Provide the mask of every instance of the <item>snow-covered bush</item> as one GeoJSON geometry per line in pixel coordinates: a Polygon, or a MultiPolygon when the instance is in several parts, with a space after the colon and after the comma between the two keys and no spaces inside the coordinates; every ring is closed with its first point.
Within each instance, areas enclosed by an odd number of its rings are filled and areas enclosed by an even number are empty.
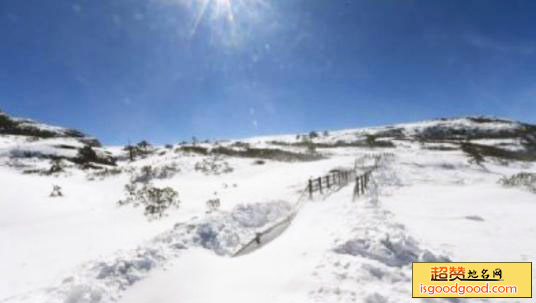
{"type": "Polygon", "coordinates": [[[53,189],[49,196],[52,197],[62,197],[63,195],[61,187],[57,185],[53,185],[53,189]]]}
{"type": "Polygon", "coordinates": [[[41,158],[45,156],[40,152],[27,150],[18,147],[11,150],[10,149],[9,155],[11,159],[15,159],[34,158],[41,158]]]}
{"type": "Polygon", "coordinates": [[[207,201],[208,214],[218,210],[221,204],[220,199],[218,198],[214,198],[216,199],[211,199],[207,201]]]}
{"type": "Polygon", "coordinates": [[[124,169],[114,167],[112,168],[105,168],[100,170],[96,170],[89,173],[88,173],[86,178],[91,181],[95,180],[97,178],[100,180],[104,180],[105,178],[118,175],[122,173],[124,169]]]}
{"type": "Polygon", "coordinates": [[[210,157],[205,158],[201,161],[196,163],[194,168],[197,171],[203,172],[205,174],[212,174],[216,175],[233,172],[233,168],[229,164],[227,161],[223,160],[223,157],[215,155],[210,157]]]}
{"type": "Polygon", "coordinates": [[[157,168],[157,171],[155,177],[159,179],[161,179],[170,178],[174,176],[179,172],[180,172],[180,169],[176,163],[171,163],[157,168]]]}
{"type": "Polygon", "coordinates": [[[469,163],[474,164],[480,165],[485,161],[484,156],[480,153],[478,149],[474,148],[472,144],[468,143],[462,143],[460,147],[461,147],[462,151],[466,153],[466,154],[469,158],[469,163]]]}
{"type": "Polygon", "coordinates": [[[61,159],[55,159],[51,160],[51,165],[48,171],[49,174],[53,174],[62,172],[63,170],[64,172],[64,167],[63,163],[61,159]]]}
{"type": "Polygon", "coordinates": [[[155,167],[148,165],[142,167],[138,173],[132,176],[131,182],[138,183],[147,183],[154,179],[164,179],[172,177],[180,171],[179,167],[175,162],[170,164],[164,165],[159,167],[155,167]]]}
{"type": "Polygon", "coordinates": [[[107,165],[111,165],[115,166],[115,159],[111,156],[101,153],[97,153],[90,145],[86,145],[79,149],[78,152],[77,157],[73,160],[77,163],[83,165],[84,168],[88,168],[92,167],[91,163],[95,163],[107,165]]]}
{"type": "Polygon", "coordinates": [[[144,215],[150,220],[162,218],[167,215],[166,212],[169,208],[178,208],[180,204],[180,200],[178,198],[178,192],[170,187],[158,188],[149,183],[145,183],[141,188],[135,183],[131,183],[126,185],[125,186],[126,198],[118,202],[119,206],[127,205],[131,205],[135,207],[142,206],[144,207],[144,215]]]}
{"type": "Polygon", "coordinates": [[[536,193],[536,173],[521,172],[510,177],[504,177],[498,181],[499,183],[507,187],[521,187],[525,188],[534,193],[536,193]]]}

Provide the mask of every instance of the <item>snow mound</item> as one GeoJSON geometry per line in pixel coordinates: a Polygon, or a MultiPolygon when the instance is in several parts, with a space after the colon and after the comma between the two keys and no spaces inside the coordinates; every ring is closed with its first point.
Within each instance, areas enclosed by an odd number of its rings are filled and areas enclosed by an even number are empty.
{"type": "Polygon", "coordinates": [[[244,245],[251,241],[260,229],[269,227],[292,214],[293,210],[290,203],[283,201],[266,202],[247,205],[240,205],[228,212],[221,212],[205,218],[187,223],[178,223],[169,231],[163,233],[132,251],[119,252],[112,256],[98,260],[91,261],[74,270],[73,275],[65,278],[56,286],[9,298],[2,302],[89,303],[115,302],[121,297],[123,291],[148,275],[151,270],[165,266],[169,261],[178,257],[184,249],[200,247],[214,251],[218,255],[231,256],[244,245]]]}
{"type": "Polygon", "coordinates": [[[267,203],[257,203],[245,205],[239,205],[233,209],[230,213],[225,212],[208,219],[208,221],[198,225],[193,239],[194,243],[208,249],[212,250],[219,255],[225,255],[229,256],[234,254],[245,244],[252,240],[257,232],[261,232],[272,224],[276,224],[283,219],[291,215],[293,211],[291,204],[285,201],[275,201],[267,203]]]}
{"type": "Polygon", "coordinates": [[[238,205],[231,214],[232,217],[244,227],[261,227],[270,222],[273,222],[280,218],[286,217],[291,213],[292,209],[291,205],[284,201],[278,201],[268,204],[259,203],[244,205],[238,205]]]}
{"type": "Polygon", "coordinates": [[[421,249],[413,238],[403,235],[393,239],[389,235],[384,239],[379,240],[373,239],[352,239],[335,248],[335,252],[342,254],[348,254],[354,256],[360,256],[378,261],[390,266],[397,266],[397,267],[409,265],[413,262],[450,262],[447,257],[436,255],[429,251],[421,249]]]}

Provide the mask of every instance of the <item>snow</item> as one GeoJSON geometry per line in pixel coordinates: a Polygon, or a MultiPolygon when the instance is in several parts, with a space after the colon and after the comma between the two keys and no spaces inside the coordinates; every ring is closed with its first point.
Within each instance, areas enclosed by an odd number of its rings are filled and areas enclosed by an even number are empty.
{"type": "MultiPolygon", "coordinates": [[[[130,163],[121,147],[105,147],[99,150],[121,157],[115,173],[107,175],[95,170],[84,171],[73,165],[67,165],[64,172],[51,175],[21,173],[29,169],[48,169],[50,160],[24,156],[24,151],[70,157],[78,150],[58,147],[62,145],[82,146],[81,142],[71,138],[54,138],[31,141],[23,136],[0,136],[0,179],[2,183],[0,222],[0,302],[134,303],[161,302],[364,302],[368,303],[411,302],[411,261],[532,261],[536,256],[536,223],[532,218],[536,210],[536,195],[523,188],[502,186],[498,180],[522,172],[535,172],[535,163],[487,160],[482,166],[468,162],[467,156],[452,143],[452,150],[432,150],[415,141],[393,139],[396,148],[382,149],[344,147],[317,149],[327,158],[310,162],[283,162],[268,160],[261,166],[250,158],[204,156],[157,147],[152,155],[130,163]],[[179,193],[180,207],[159,220],[148,220],[141,209],[116,204],[125,197],[124,186],[130,182],[150,182],[159,187],[169,186],[179,193]],[[309,201],[304,190],[309,178],[322,176],[337,168],[351,169],[355,167],[360,171],[375,167],[369,192],[353,201],[353,183],[309,201]],[[218,210],[208,210],[207,201],[219,198],[221,205],[218,210]],[[63,197],[48,197],[54,185],[60,185],[63,197]],[[150,174],[144,173],[144,166],[152,166],[150,174]]],[[[335,131],[315,139],[317,143],[361,140],[363,136],[401,127],[405,134],[417,134],[425,128],[435,126],[484,130],[515,129],[520,125],[501,120],[478,124],[469,118],[430,121],[392,126],[335,131]]],[[[242,140],[257,148],[275,148],[303,152],[304,147],[271,145],[270,141],[297,142],[296,135],[258,137],[242,140]]],[[[519,141],[507,139],[479,139],[480,144],[507,144],[514,149],[519,147],[519,141]]],[[[530,302],[526,298],[508,302],[530,302]]],[[[473,302],[495,302],[491,299],[473,302]]]]}

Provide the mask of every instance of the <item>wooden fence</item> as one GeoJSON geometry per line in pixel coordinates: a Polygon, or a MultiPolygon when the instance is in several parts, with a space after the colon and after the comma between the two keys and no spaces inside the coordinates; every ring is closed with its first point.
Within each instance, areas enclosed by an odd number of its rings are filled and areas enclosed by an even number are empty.
{"type": "Polygon", "coordinates": [[[235,257],[245,255],[259,248],[275,238],[285,230],[290,224],[303,204],[307,193],[309,194],[309,198],[312,199],[314,193],[318,192],[321,194],[326,193],[331,189],[336,189],[346,185],[355,179],[354,195],[354,199],[360,195],[365,193],[369,183],[371,173],[373,169],[369,169],[369,170],[360,175],[356,175],[355,170],[341,170],[333,171],[329,174],[325,176],[309,180],[308,185],[299,197],[294,210],[290,215],[279,222],[270,226],[266,229],[256,233],[255,237],[245,244],[232,255],[235,257]]]}
{"type": "Polygon", "coordinates": [[[355,176],[355,170],[338,170],[332,172],[328,175],[312,179],[309,179],[308,185],[307,189],[309,194],[309,198],[312,199],[315,192],[319,192],[321,194],[327,193],[331,189],[339,188],[347,184],[352,181],[355,176]]]}
{"type": "Polygon", "coordinates": [[[354,180],[355,177],[354,199],[360,195],[365,193],[365,191],[368,186],[372,169],[367,171],[360,175],[356,175],[355,170],[340,170],[334,171],[329,174],[328,175],[312,179],[309,179],[308,183],[307,190],[309,194],[309,199],[312,199],[315,193],[317,192],[322,195],[332,189],[336,189],[346,185],[354,180]]]}
{"type": "Polygon", "coordinates": [[[353,197],[354,201],[360,195],[364,194],[369,185],[370,177],[372,170],[369,170],[364,173],[360,175],[356,176],[353,197]]]}

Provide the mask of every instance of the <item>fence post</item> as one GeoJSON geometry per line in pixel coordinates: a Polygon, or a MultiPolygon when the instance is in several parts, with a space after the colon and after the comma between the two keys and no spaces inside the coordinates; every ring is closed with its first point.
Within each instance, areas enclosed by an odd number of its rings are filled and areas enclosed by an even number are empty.
{"type": "Polygon", "coordinates": [[[321,194],[323,194],[322,185],[322,181],[320,176],[317,180],[319,186],[319,190],[321,194]]]}
{"type": "Polygon", "coordinates": [[[313,188],[312,179],[309,179],[308,185],[309,193],[309,199],[311,200],[313,196],[313,188]]]}
{"type": "Polygon", "coordinates": [[[327,175],[326,177],[327,189],[330,189],[330,175],[327,175]]]}
{"type": "Polygon", "coordinates": [[[358,197],[359,193],[359,187],[358,178],[355,179],[356,183],[354,187],[353,200],[356,201],[354,200],[358,197]]]}

